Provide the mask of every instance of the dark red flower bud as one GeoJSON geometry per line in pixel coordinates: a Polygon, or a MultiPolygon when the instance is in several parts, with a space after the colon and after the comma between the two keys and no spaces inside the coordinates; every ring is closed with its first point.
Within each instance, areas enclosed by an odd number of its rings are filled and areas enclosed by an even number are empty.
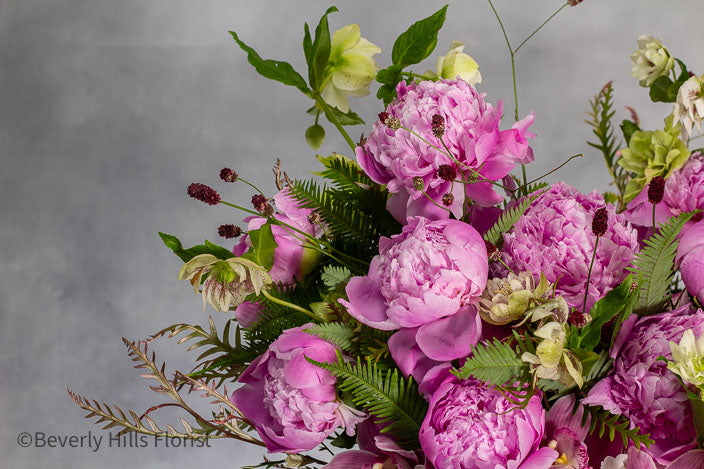
{"type": "Polygon", "coordinates": [[[307,218],[309,222],[310,223],[314,225],[320,224],[322,219],[320,213],[316,212],[311,212],[308,216],[307,218]]]}
{"type": "Polygon", "coordinates": [[[497,262],[500,258],[500,253],[497,247],[492,243],[486,240],[484,240],[487,251],[488,257],[489,262],[497,262]]]}
{"type": "Polygon", "coordinates": [[[651,204],[656,204],[660,203],[663,199],[665,187],[665,179],[661,176],[656,176],[650,181],[648,189],[648,198],[651,204]]]}
{"type": "Polygon", "coordinates": [[[389,114],[387,112],[383,111],[378,114],[378,117],[380,122],[385,125],[386,124],[386,120],[389,118],[389,114]]]}
{"type": "Polygon", "coordinates": [[[419,191],[424,189],[424,181],[422,177],[420,176],[415,176],[412,181],[413,182],[413,186],[416,190],[420,190],[419,191]]]}
{"type": "Polygon", "coordinates": [[[236,182],[238,178],[238,174],[236,172],[229,168],[226,167],[220,170],[220,177],[223,181],[232,183],[236,182]]]}
{"type": "Polygon", "coordinates": [[[608,213],[606,208],[600,208],[595,212],[592,224],[592,231],[595,236],[603,236],[606,232],[608,228],[608,213]]]}
{"type": "Polygon", "coordinates": [[[444,134],[445,130],[445,118],[438,114],[432,116],[431,124],[432,132],[437,138],[441,138],[444,134]]]}
{"type": "Polygon", "coordinates": [[[231,224],[223,224],[218,227],[218,234],[222,237],[228,239],[235,238],[239,237],[242,233],[241,227],[231,224]]]}
{"type": "Polygon", "coordinates": [[[450,165],[444,164],[439,167],[437,171],[437,175],[444,181],[448,182],[452,181],[456,178],[457,174],[456,169],[450,165]]]}
{"type": "Polygon", "coordinates": [[[220,196],[217,191],[210,187],[204,184],[198,183],[193,183],[188,186],[187,191],[188,195],[193,198],[197,200],[201,201],[210,205],[217,205],[221,200],[220,196]]]}
{"type": "Polygon", "coordinates": [[[442,203],[447,207],[451,206],[453,204],[454,200],[454,195],[451,193],[446,193],[442,198],[442,203]]]}
{"type": "Polygon", "coordinates": [[[576,327],[580,328],[585,326],[591,322],[592,318],[590,314],[581,312],[577,310],[573,310],[570,314],[568,319],[570,324],[576,327]]]}
{"type": "Polygon", "coordinates": [[[256,194],[252,196],[251,202],[256,211],[266,215],[269,214],[272,210],[267,198],[261,194],[256,194]]]}

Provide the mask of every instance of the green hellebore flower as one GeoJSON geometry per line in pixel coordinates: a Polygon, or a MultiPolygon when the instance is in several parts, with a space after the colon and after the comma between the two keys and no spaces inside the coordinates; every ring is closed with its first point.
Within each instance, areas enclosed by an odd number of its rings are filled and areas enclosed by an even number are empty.
{"type": "Polygon", "coordinates": [[[670,53],[662,44],[660,40],[652,36],[647,35],[643,35],[638,38],[638,49],[631,56],[631,60],[633,64],[631,73],[633,77],[639,80],[639,84],[644,87],[650,87],[656,79],[662,76],[667,75],[674,66],[674,60],[670,53]]]}
{"type": "Polygon", "coordinates": [[[344,113],[349,112],[349,105],[348,96],[365,96],[369,94],[369,87],[377,72],[378,66],[372,56],[381,53],[381,48],[361,37],[360,30],[358,24],[352,24],[335,31],[332,38],[330,57],[323,75],[321,96],[326,103],[337,108],[344,113]]]}
{"type": "Polygon", "coordinates": [[[690,152],[686,145],[680,138],[680,126],[673,127],[673,118],[671,114],[665,121],[666,125],[664,130],[646,131],[635,131],[631,137],[628,148],[621,149],[621,157],[618,161],[619,165],[637,176],[628,181],[624,196],[626,202],[632,201],[654,177],[659,176],[666,178],[675,170],[681,168],[689,158],[690,152]]]}

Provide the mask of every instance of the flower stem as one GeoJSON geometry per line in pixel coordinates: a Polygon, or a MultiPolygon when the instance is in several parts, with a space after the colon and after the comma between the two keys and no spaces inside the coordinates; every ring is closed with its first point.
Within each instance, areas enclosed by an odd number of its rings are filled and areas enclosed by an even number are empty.
{"type": "Polygon", "coordinates": [[[549,22],[558,14],[565,8],[570,4],[566,3],[559,8],[550,16],[537,28],[514,50],[514,54],[517,54],[524,44],[525,44],[536,34],[549,22]]]}
{"type": "Polygon", "coordinates": [[[329,107],[318,93],[315,93],[313,96],[315,100],[318,105],[323,111],[328,119],[337,129],[353,151],[356,149],[356,145],[349,135],[333,114],[329,107]]]}
{"type": "Polygon", "coordinates": [[[313,319],[317,322],[321,322],[321,318],[314,314],[313,312],[294,304],[281,299],[275,297],[271,295],[264,290],[261,291],[262,296],[263,296],[272,302],[305,314],[313,319]]]}
{"type": "Polygon", "coordinates": [[[265,195],[264,192],[255,185],[252,183],[240,177],[239,176],[236,180],[241,181],[248,185],[254,189],[262,195],[265,195]]]}
{"type": "Polygon", "coordinates": [[[653,235],[654,236],[656,232],[656,208],[657,204],[653,203],[652,217],[652,221],[653,235]]]}
{"type": "Polygon", "coordinates": [[[519,187],[516,191],[522,190],[528,187],[529,185],[539,181],[544,178],[557,171],[566,165],[572,160],[579,157],[584,157],[583,152],[572,156],[564,162],[555,168],[539,177],[526,183],[526,185],[519,187]]]}
{"type": "Polygon", "coordinates": [[[597,251],[597,249],[600,237],[597,235],[595,243],[587,278],[585,295],[583,307],[583,313],[586,314],[586,309],[588,297],[589,288],[591,275],[593,266],[597,251]]]}

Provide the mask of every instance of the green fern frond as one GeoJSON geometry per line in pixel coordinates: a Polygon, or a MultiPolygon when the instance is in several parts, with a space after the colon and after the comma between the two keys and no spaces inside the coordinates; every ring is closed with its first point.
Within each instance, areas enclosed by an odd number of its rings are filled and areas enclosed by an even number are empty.
{"type": "Polygon", "coordinates": [[[334,153],[331,156],[326,158],[318,157],[318,159],[326,168],[324,171],[313,173],[331,181],[334,187],[338,190],[350,193],[358,193],[370,189],[375,183],[366,175],[357,162],[342,155],[334,153]]]}
{"type": "Polygon", "coordinates": [[[318,324],[304,330],[308,333],[321,338],[331,343],[344,351],[351,352],[359,351],[359,345],[353,342],[357,334],[353,326],[349,324],[337,322],[332,322],[328,323],[318,324]]]}
{"type": "Polygon", "coordinates": [[[329,265],[324,267],[321,275],[321,279],[326,287],[333,289],[347,282],[352,275],[349,269],[343,266],[329,265]]]}
{"type": "Polygon", "coordinates": [[[542,191],[540,194],[535,194],[531,196],[523,198],[515,207],[506,209],[497,221],[484,236],[484,239],[489,242],[498,247],[502,244],[503,239],[502,234],[509,231],[513,226],[528,209],[533,202],[542,195],[542,191]]]}
{"type": "Polygon", "coordinates": [[[589,435],[598,431],[598,435],[601,439],[608,431],[608,436],[610,441],[614,441],[617,432],[621,437],[624,450],[629,446],[629,439],[639,450],[642,444],[648,447],[654,443],[649,434],[641,434],[638,426],[631,428],[631,421],[623,415],[613,414],[599,406],[584,406],[585,412],[583,413],[582,426],[586,425],[586,421],[590,418],[589,435]]]}
{"type": "Polygon", "coordinates": [[[472,348],[472,355],[467,359],[462,367],[458,370],[452,372],[461,379],[468,379],[470,376],[482,381],[499,386],[509,382],[513,382],[526,375],[529,370],[528,364],[522,361],[515,351],[508,345],[495,338],[492,342],[485,342],[472,348]]]}
{"type": "Polygon", "coordinates": [[[670,218],[666,224],[661,224],[657,233],[645,241],[645,247],[639,252],[627,270],[640,276],[639,286],[640,290],[639,298],[635,310],[640,314],[654,313],[666,300],[668,289],[674,275],[673,269],[675,256],[678,244],[678,235],[683,227],[698,211],[682,213],[677,217],[670,218]]]}
{"type": "Polygon", "coordinates": [[[405,448],[414,449],[419,447],[418,436],[421,424],[425,416],[428,405],[419,393],[415,382],[410,378],[406,379],[395,369],[385,372],[378,368],[377,365],[368,360],[364,364],[358,356],[356,363],[347,363],[339,350],[336,363],[322,363],[309,359],[308,361],[328,371],[337,378],[337,387],[343,392],[349,392],[355,405],[359,406],[378,419],[376,423],[387,424],[381,432],[393,434],[397,443],[405,448]]]}

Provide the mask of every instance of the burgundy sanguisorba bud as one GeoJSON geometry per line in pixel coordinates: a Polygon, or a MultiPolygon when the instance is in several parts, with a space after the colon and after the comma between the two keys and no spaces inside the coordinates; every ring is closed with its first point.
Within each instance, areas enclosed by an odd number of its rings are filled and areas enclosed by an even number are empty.
{"type": "Polygon", "coordinates": [[[260,194],[256,194],[251,197],[251,202],[256,211],[263,213],[267,213],[267,206],[269,206],[268,199],[264,195],[260,194]]]}
{"type": "Polygon", "coordinates": [[[582,2],[584,0],[567,0],[567,3],[571,6],[576,6],[582,2]]]}
{"type": "Polygon", "coordinates": [[[385,124],[387,119],[388,119],[389,115],[387,112],[383,111],[378,114],[379,121],[383,124],[385,124]]]}
{"type": "Polygon", "coordinates": [[[447,207],[451,206],[453,204],[454,200],[454,195],[451,193],[446,193],[442,198],[442,203],[447,207]]]}
{"type": "Polygon", "coordinates": [[[206,203],[210,205],[217,205],[221,200],[220,196],[217,191],[210,187],[204,184],[198,183],[193,183],[188,186],[187,191],[188,195],[193,198],[202,202],[206,203]]]}
{"type": "Polygon", "coordinates": [[[229,168],[226,167],[220,170],[220,177],[223,181],[232,183],[237,181],[238,177],[238,175],[236,172],[229,168]]]}
{"type": "Polygon", "coordinates": [[[218,234],[222,237],[228,239],[235,238],[239,237],[242,233],[241,227],[231,224],[223,224],[218,227],[218,234]]]}
{"type": "Polygon", "coordinates": [[[592,231],[595,236],[603,236],[606,232],[608,228],[608,213],[606,209],[602,207],[596,211],[593,218],[592,227],[592,231]]]}
{"type": "Polygon", "coordinates": [[[415,176],[412,181],[413,182],[413,186],[416,190],[420,190],[419,191],[424,189],[424,179],[420,176],[415,176]]]}
{"type": "Polygon", "coordinates": [[[309,222],[310,223],[314,225],[320,224],[322,220],[322,218],[319,212],[311,212],[308,216],[307,218],[309,222]]]}
{"type": "Polygon", "coordinates": [[[431,128],[433,133],[435,137],[440,138],[444,135],[445,129],[445,119],[442,115],[434,114],[431,120],[431,128]]]}
{"type": "Polygon", "coordinates": [[[665,187],[665,179],[661,176],[655,176],[650,182],[648,188],[648,198],[650,203],[654,204],[658,204],[663,200],[665,187]]]}
{"type": "Polygon", "coordinates": [[[453,181],[456,177],[457,173],[455,168],[451,165],[443,164],[438,167],[437,172],[438,177],[444,181],[448,182],[453,181]]]}
{"type": "Polygon", "coordinates": [[[378,114],[379,121],[390,129],[395,130],[400,129],[401,123],[399,119],[384,111],[378,114]]]}
{"type": "Polygon", "coordinates": [[[500,253],[497,247],[492,243],[486,240],[484,240],[487,251],[489,261],[492,262],[497,262],[500,258],[500,253]]]}

